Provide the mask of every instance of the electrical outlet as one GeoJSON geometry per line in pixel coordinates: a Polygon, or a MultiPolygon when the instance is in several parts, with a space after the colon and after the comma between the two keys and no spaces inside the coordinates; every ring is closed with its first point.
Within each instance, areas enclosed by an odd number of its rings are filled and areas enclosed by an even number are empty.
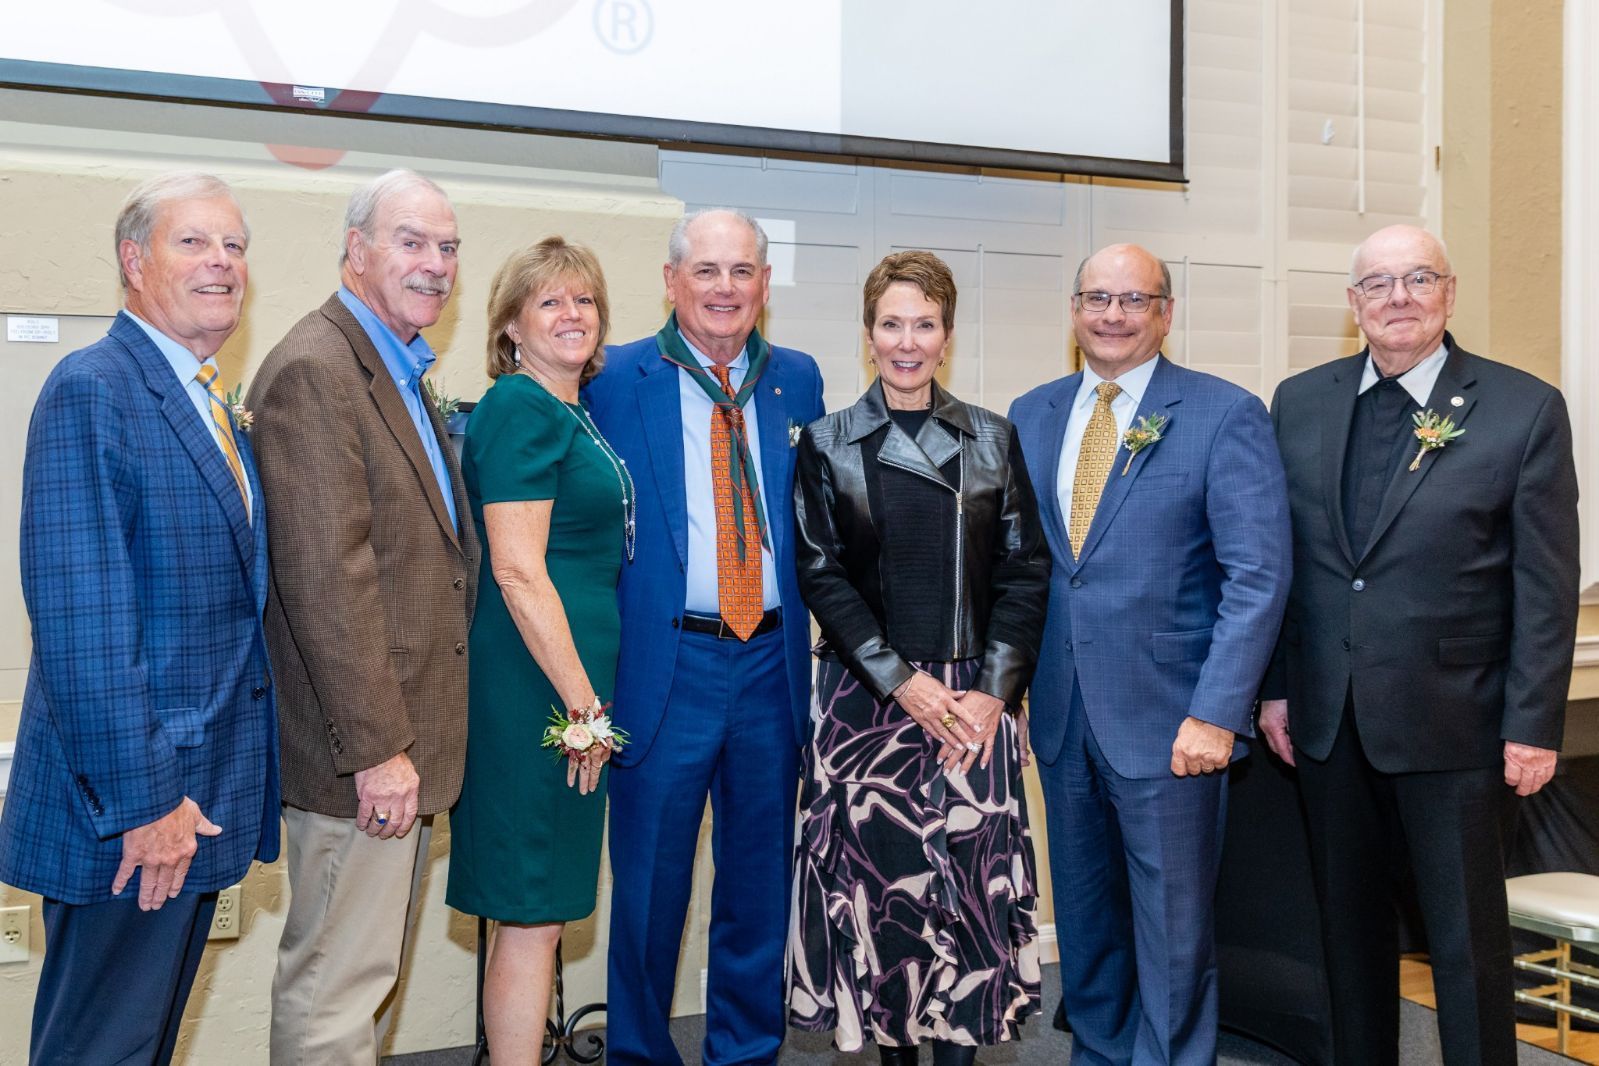
{"type": "Polygon", "coordinates": [[[240,928],[242,920],[242,908],[241,885],[235,884],[219,892],[208,936],[209,940],[237,939],[240,935],[240,928]]]}
{"type": "Polygon", "coordinates": [[[27,963],[30,952],[30,909],[27,905],[0,909],[0,964],[27,963]]]}

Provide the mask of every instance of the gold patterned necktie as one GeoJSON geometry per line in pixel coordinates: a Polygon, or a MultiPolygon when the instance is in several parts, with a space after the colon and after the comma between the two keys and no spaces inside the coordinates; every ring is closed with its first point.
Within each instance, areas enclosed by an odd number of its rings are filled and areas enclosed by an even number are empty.
{"type": "Polygon", "coordinates": [[[1069,528],[1069,540],[1075,557],[1080,556],[1118,448],[1117,427],[1111,404],[1122,391],[1120,386],[1113,382],[1103,382],[1097,386],[1097,399],[1082,438],[1074,477],[1069,528]]]}
{"type": "MultiPolygon", "coordinates": [[[[741,532],[736,517],[731,471],[732,451],[731,420],[742,420],[744,412],[733,402],[713,408],[711,419],[711,460],[717,520],[717,560],[720,614],[729,628],[743,641],[748,641],[761,621],[764,612],[761,544],[758,538],[750,543],[740,544],[741,532]]],[[[750,528],[754,529],[755,503],[749,480],[741,482],[742,510],[750,528]]],[[[731,402],[735,397],[728,367],[713,364],[709,369],[731,402]]]]}
{"type": "Polygon", "coordinates": [[[207,391],[212,422],[218,431],[217,435],[221,449],[234,476],[248,516],[249,510],[246,478],[234,435],[231,417],[217,369],[214,365],[202,364],[195,376],[207,391]]]}

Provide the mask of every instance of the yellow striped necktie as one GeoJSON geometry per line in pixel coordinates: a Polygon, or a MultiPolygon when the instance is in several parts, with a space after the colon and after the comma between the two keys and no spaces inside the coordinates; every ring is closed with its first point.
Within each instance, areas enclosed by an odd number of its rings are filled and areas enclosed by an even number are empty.
{"type": "Polygon", "coordinates": [[[248,516],[249,506],[246,478],[234,435],[231,416],[216,366],[202,363],[195,377],[207,391],[212,421],[217,430],[221,449],[235,478],[248,516]]]}
{"type": "Polygon", "coordinates": [[[1074,558],[1080,556],[1118,448],[1117,427],[1111,404],[1122,390],[1115,382],[1102,382],[1097,388],[1097,399],[1082,439],[1074,478],[1068,535],[1074,558]]]}

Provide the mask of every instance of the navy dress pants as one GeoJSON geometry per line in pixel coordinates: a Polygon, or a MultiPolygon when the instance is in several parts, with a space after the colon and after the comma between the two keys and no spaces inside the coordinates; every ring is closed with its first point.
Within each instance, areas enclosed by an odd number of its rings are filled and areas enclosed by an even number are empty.
{"type": "Polygon", "coordinates": [[[216,893],[181,893],[156,911],[142,912],[137,905],[137,876],[116,900],[84,905],[44,901],[45,951],[33,1016],[30,1055],[31,1066],[165,1066],[172,1058],[184,1009],[203,953],[216,902],[216,893]]]}

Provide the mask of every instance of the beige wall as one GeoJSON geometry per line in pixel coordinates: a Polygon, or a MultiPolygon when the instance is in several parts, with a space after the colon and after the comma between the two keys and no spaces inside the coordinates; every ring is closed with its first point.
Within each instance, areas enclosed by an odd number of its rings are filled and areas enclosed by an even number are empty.
{"type": "Polygon", "coordinates": [[[1562,6],[1557,2],[1514,3],[1509,0],[1451,0],[1445,7],[1443,189],[1442,229],[1460,280],[1452,329],[1463,346],[1519,366],[1556,385],[1560,384],[1561,326],[1559,313],[1562,271],[1561,186],[1562,6]]]}

